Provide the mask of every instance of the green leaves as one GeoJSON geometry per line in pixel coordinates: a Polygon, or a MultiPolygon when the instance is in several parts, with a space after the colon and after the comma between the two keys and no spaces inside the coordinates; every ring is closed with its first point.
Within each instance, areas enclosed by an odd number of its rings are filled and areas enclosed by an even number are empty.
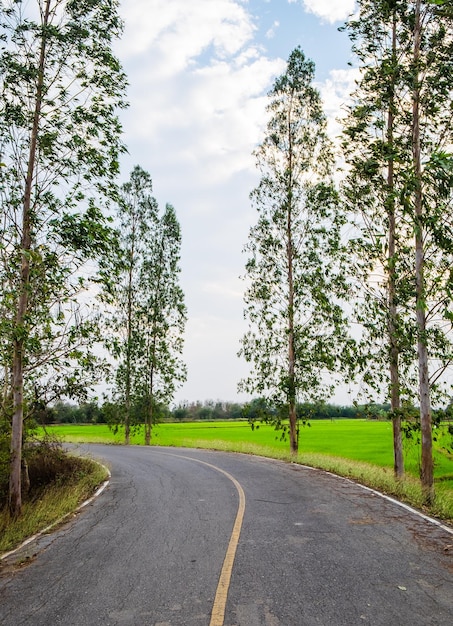
{"type": "MultiPolygon", "coordinates": [[[[351,21],[348,25],[358,58],[363,69],[355,96],[355,103],[345,126],[345,153],[350,169],[344,188],[345,203],[355,214],[350,217],[355,223],[354,241],[351,250],[354,255],[360,299],[355,310],[370,336],[370,342],[364,341],[363,347],[370,364],[375,357],[388,362],[389,353],[379,348],[381,335],[385,332],[385,318],[390,315],[388,289],[393,288],[392,300],[396,308],[394,323],[396,334],[391,341],[400,346],[400,372],[411,398],[416,396],[418,383],[414,377],[415,295],[416,291],[414,237],[422,237],[426,245],[425,262],[427,293],[419,302],[420,310],[436,309],[436,299],[443,299],[442,292],[448,282],[446,268],[452,263],[449,257],[452,232],[450,219],[452,179],[451,174],[451,157],[447,151],[452,139],[449,115],[451,96],[445,91],[444,80],[451,80],[451,41],[445,33],[445,23],[434,17],[431,7],[423,6],[422,54],[418,61],[420,97],[422,109],[421,124],[422,195],[423,215],[415,215],[415,201],[418,183],[413,161],[413,116],[411,94],[414,87],[413,34],[414,17],[412,4],[393,2],[372,3],[364,0],[360,4],[360,20],[351,21]],[[376,321],[376,316],[382,316],[382,323],[376,321]]],[[[376,370],[376,390],[383,390],[377,364],[368,370],[376,370]]],[[[442,322],[431,315],[428,322],[435,325],[442,322]]]]}
{"type": "Polygon", "coordinates": [[[453,18],[453,4],[452,0],[427,0],[427,4],[437,6],[436,14],[444,18],[453,18]]]}
{"type": "Polygon", "coordinates": [[[127,440],[132,405],[142,406],[143,413],[140,417],[148,423],[148,436],[152,422],[161,403],[169,403],[177,386],[185,380],[186,370],[181,358],[186,314],[184,295],[179,285],[181,232],[174,208],[169,204],[161,214],[156,201],[151,195],[152,183],[150,175],[137,165],[131,173],[129,181],[122,186],[118,207],[119,235],[119,247],[117,251],[117,282],[112,291],[115,312],[110,324],[117,337],[110,348],[118,360],[115,395],[124,405],[124,422],[127,440]]]}
{"type": "Polygon", "coordinates": [[[97,274],[97,267],[102,266],[110,235],[101,211],[115,196],[119,156],[124,150],[116,111],[124,106],[125,76],[111,49],[112,40],[121,29],[116,2],[109,0],[75,1],[47,0],[26,3],[12,1],[1,4],[0,93],[0,141],[2,166],[0,170],[0,277],[2,285],[0,312],[5,321],[0,348],[0,371],[5,397],[11,397],[14,389],[13,425],[15,493],[12,499],[20,510],[20,462],[23,420],[29,393],[50,402],[62,394],[84,394],[105,370],[94,366],[93,350],[99,337],[95,300],[87,297],[87,290],[104,277],[97,274]]]}
{"type": "Polygon", "coordinates": [[[258,186],[249,196],[258,213],[257,223],[251,230],[245,250],[249,255],[246,265],[246,274],[249,284],[245,294],[245,317],[249,320],[250,329],[243,338],[240,354],[252,365],[251,375],[240,383],[240,388],[250,393],[265,394],[281,407],[285,407],[291,423],[290,434],[292,450],[297,449],[296,399],[311,399],[329,395],[330,389],[323,377],[323,371],[333,371],[337,365],[336,355],[345,330],[344,319],[337,302],[346,287],[340,277],[340,231],[342,222],[337,210],[338,198],[329,176],[333,161],[331,146],[326,134],[326,123],[318,93],[311,84],[314,74],[314,64],[298,48],[291,53],[285,74],[278,78],[269,94],[269,119],[266,136],[256,151],[257,164],[262,175],[258,186]]]}

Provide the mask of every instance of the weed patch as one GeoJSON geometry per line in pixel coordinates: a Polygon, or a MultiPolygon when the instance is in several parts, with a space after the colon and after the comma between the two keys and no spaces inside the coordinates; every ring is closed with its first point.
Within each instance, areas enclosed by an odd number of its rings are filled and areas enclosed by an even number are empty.
{"type": "Polygon", "coordinates": [[[73,456],[67,453],[55,442],[49,443],[42,442],[35,445],[31,454],[27,455],[27,459],[30,484],[28,491],[24,496],[22,515],[16,519],[11,518],[8,507],[5,503],[0,511],[0,553],[13,549],[27,538],[41,531],[75,510],[79,504],[92,495],[97,486],[106,478],[106,469],[91,460],[73,456]]]}

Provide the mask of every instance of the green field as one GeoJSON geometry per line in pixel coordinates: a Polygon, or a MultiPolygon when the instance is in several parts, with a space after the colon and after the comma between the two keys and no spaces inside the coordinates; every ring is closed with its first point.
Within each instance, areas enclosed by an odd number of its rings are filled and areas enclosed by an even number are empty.
{"type": "MultiPolygon", "coordinates": [[[[302,428],[300,434],[299,461],[304,462],[304,458],[314,455],[361,462],[382,468],[391,469],[393,464],[392,441],[392,427],[390,422],[359,420],[342,420],[326,421],[312,421],[310,427],[302,428]]],[[[282,458],[288,457],[289,441],[281,441],[280,434],[269,425],[261,425],[253,431],[247,422],[199,422],[195,423],[166,423],[153,427],[152,445],[187,447],[198,447],[247,452],[282,458]]],[[[123,431],[114,434],[106,425],[60,425],[48,427],[48,431],[68,442],[105,443],[119,444],[123,442],[123,431]]],[[[435,454],[435,480],[453,488],[453,456],[442,449],[442,442],[438,443],[435,454]]],[[[405,442],[405,457],[406,471],[414,476],[418,476],[419,452],[418,446],[405,442]]],[[[131,443],[139,445],[143,443],[143,432],[138,432],[133,435],[131,443]]]]}

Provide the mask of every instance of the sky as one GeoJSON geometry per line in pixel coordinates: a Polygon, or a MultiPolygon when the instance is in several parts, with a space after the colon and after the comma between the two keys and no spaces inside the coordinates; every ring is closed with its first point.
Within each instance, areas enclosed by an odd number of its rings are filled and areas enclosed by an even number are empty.
{"type": "MultiPolygon", "coordinates": [[[[237,384],[248,372],[248,365],[236,355],[248,324],[243,317],[244,269],[246,258],[243,249],[257,216],[250,205],[249,194],[259,181],[252,152],[263,139],[265,131],[267,95],[276,77],[284,72],[289,54],[298,45],[316,65],[316,84],[322,95],[332,137],[339,132],[337,118],[353,84],[353,70],[347,65],[351,58],[351,47],[347,35],[337,30],[355,7],[355,0],[122,0],[120,12],[125,22],[125,33],[115,49],[129,80],[128,98],[130,106],[121,116],[128,153],[121,161],[122,179],[126,180],[136,163],[151,174],[153,182],[153,193],[162,209],[167,202],[174,206],[182,231],[181,268],[180,284],[184,291],[188,314],[183,357],[188,367],[188,380],[175,394],[175,403],[212,400],[229,402],[246,401],[248,397],[237,392],[237,384]]],[[[343,387],[331,400],[340,403],[351,402],[347,389],[343,387]]]]}

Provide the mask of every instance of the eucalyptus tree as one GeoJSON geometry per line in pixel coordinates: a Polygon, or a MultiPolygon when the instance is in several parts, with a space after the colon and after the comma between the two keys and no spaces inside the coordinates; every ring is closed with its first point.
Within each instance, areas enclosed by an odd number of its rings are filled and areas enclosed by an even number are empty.
{"type": "Polygon", "coordinates": [[[434,496],[431,400],[432,389],[429,362],[430,356],[435,358],[436,367],[434,374],[435,378],[453,361],[453,347],[451,343],[444,340],[444,330],[446,323],[450,329],[453,318],[453,283],[451,269],[453,258],[453,223],[450,216],[453,184],[453,155],[446,153],[453,146],[453,101],[452,96],[453,70],[451,60],[453,56],[453,16],[449,14],[438,15],[432,5],[416,0],[411,11],[409,25],[413,30],[413,50],[409,66],[412,112],[412,166],[404,200],[405,207],[413,218],[415,241],[415,280],[418,368],[421,434],[421,479],[428,501],[434,496]]]}
{"type": "Polygon", "coordinates": [[[363,329],[354,363],[362,368],[364,381],[375,391],[379,391],[383,383],[390,398],[393,427],[394,470],[397,477],[401,477],[404,471],[401,426],[401,397],[404,393],[403,355],[404,349],[403,324],[405,299],[402,287],[406,281],[409,250],[406,242],[412,238],[397,201],[398,187],[409,164],[410,141],[404,132],[408,125],[399,118],[400,92],[405,90],[400,66],[401,56],[407,55],[407,42],[400,41],[401,27],[398,11],[399,3],[394,0],[381,0],[377,2],[360,2],[358,17],[347,24],[353,44],[353,51],[359,60],[361,73],[345,125],[343,147],[349,170],[343,189],[347,204],[359,219],[353,218],[356,228],[355,235],[351,240],[360,295],[355,301],[355,315],[363,329]]]}
{"type": "MultiPolygon", "coordinates": [[[[387,339],[382,358],[374,367],[377,371],[385,360],[389,369],[389,394],[391,398],[395,427],[399,420],[399,405],[401,392],[410,400],[419,397],[422,437],[421,479],[427,498],[433,496],[431,413],[431,396],[441,391],[442,375],[451,362],[451,284],[452,242],[451,203],[452,173],[451,156],[447,152],[452,143],[451,65],[453,38],[451,19],[446,14],[441,17],[432,3],[385,0],[376,3],[363,0],[359,3],[360,17],[348,24],[362,68],[359,86],[346,130],[348,144],[345,151],[351,168],[347,190],[347,199],[363,216],[360,241],[366,287],[363,293],[367,307],[381,310],[379,328],[384,319],[387,339]],[[383,273],[379,298],[369,297],[371,284],[379,272],[383,273]]],[[[395,471],[400,475],[402,467],[395,454],[395,471]]],[[[368,344],[378,337],[376,332],[368,332],[368,344]]]]}
{"type": "Polygon", "coordinates": [[[143,298],[141,287],[141,278],[144,264],[153,246],[159,221],[157,201],[152,196],[152,183],[151,176],[139,166],[135,166],[131,173],[129,181],[122,185],[117,209],[119,245],[116,259],[118,263],[117,272],[117,280],[114,285],[110,285],[114,311],[110,325],[113,331],[109,346],[118,360],[118,367],[116,373],[116,394],[122,408],[122,415],[120,421],[124,426],[126,445],[130,440],[130,434],[132,410],[132,403],[136,400],[137,382],[139,378],[138,357],[141,347],[139,318],[137,313],[143,298]]]}
{"type": "Polygon", "coordinates": [[[118,248],[115,284],[109,283],[105,296],[106,301],[113,310],[108,323],[110,338],[107,344],[117,361],[115,384],[115,396],[120,410],[113,420],[125,427],[125,439],[128,444],[131,425],[145,422],[145,443],[150,444],[152,424],[157,420],[157,413],[170,402],[178,385],[185,380],[186,369],[182,359],[183,339],[186,317],[184,295],[179,283],[181,235],[180,226],[173,207],[167,204],[165,209],[161,214],[156,200],[152,196],[152,182],[150,174],[137,165],[131,173],[129,181],[121,187],[117,213],[118,248]]]}
{"type": "Polygon", "coordinates": [[[258,223],[251,228],[248,242],[245,249],[249,256],[246,266],[245,316],[249,321],[250,328],[243,338],[240,353],[252,367],[251,375],[240,383],[240,388],[252,394],[266,395],[281,408],[277,420],[289,419],[290,450],[296,454],[298,447],[298,423],[295,403],[327,396],[331,391],[324,374],[335,370],[345,331],[344,318],[338,297],[344,286],[339,267],[341,219],[337,211],[337,200],[330,177],[333,161],[331,145],[326,133],[326,121],[318,91],[313,87],[314,65],[298,47],[290,54],[285,73],[277,78],[269,95],[268,111],[270,115],[265,138],[255,153],[261,174],[260,184],[251,194],[251,199],[258,212],[258,223]]]}
{"type": "Polygon", "coordinates": [[[0,3],[1,34],[0,65],[1,86],[0,105],[0,179],[1,206],[2,314],[2,368],[11,422],[10,508],[15,516],[21,512],[21,478],[22,434],[27,392],[38,384],[56,386],[60,383],[64,392],[71,395],[86,384],[80,376],[88,365],[95,372],[94,358],[86,346],[93,341],[91,333],[96,326],[94,319],[83,315],[84,300],[81,296],[95,268],[88,262],[107,252],[107,241],[110,231],[103,218],[103,205],[114,195],[119,155],[123,149],[117,111],[124,105],[125,77],[112,50],[112,41],[121,34],[122,26],[116,0],[36,0],[32,2],[6,0],[0,3]]]}
{"type": "Polygon", "coordinates": [[[138,365],[141,375],[139,383],[142,397],[146,400],[145,431],[145,444],[150,445],[152,426],[157,416],[156,411],[161,404],[168,405],[172,399],[177,388],[186,378],[186,367],[182,359],[185,326],[187,318],[187,311],[179,278],[180,270],[181,229],[174,208],[169,203],[156,223],[152,244],[147,250],[142,266],[139,284],[142,296],[137,313],[137,320],[140,330],[140,352],[138,365]]]}

